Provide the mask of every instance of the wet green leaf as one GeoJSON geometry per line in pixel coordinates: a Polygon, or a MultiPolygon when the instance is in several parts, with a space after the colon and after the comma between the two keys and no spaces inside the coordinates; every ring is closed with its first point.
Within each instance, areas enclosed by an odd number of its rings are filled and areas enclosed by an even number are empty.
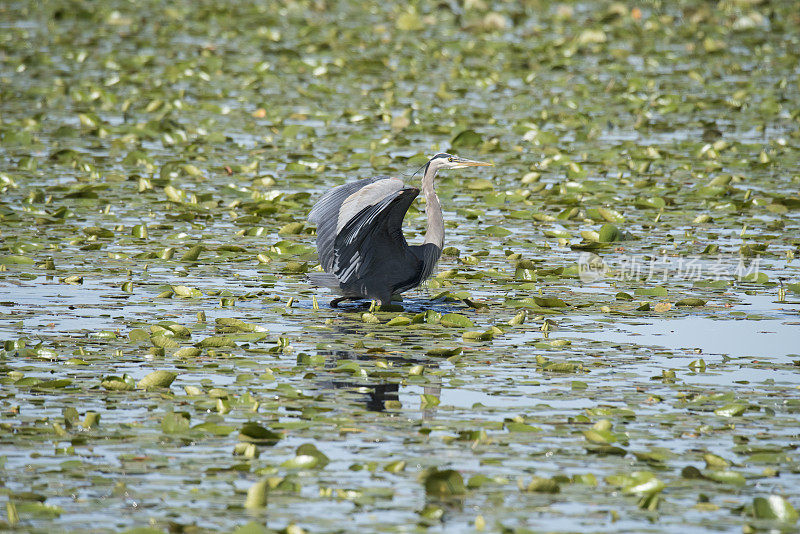
{"type": "Polygon", "coordinates": [[[637,295],[657,297],[667,297],[667,289],[662,286],[656,286],[651,288],[639,288],[635,289],[634,294],[637,295]]]}
{"type": "Polygon", "coordinates": [[[543,430],[538,427],[524,423],[518,422],[507,422],[503,425],[511,432],[539,432],[543,430]]]}
{"type": "Polygon", "coordinates": [[[171,349],[179,347],[180,343],[173,338],[163,335],[155,335],[150,338],[150,340],[154,346],[167,349],[171,349]]]}
{"type": "MultiPolygon", "coordinates": [[[[246,524],[236,527],[232,532],[232,534],[270,534],[270,531],[264,526],[257,522],[253,521],[246,524]]],[[[288,526],[287,529],[288,532],[288,526]]]]}
{"type": "Polygon", "coordinates": [[[527,313],[523,310],[516,314],[513,318],[509,320],[507,324],[511,326],[515,326],[520,325],[524,323],[526,318],[527,313]]]}
{"type": "Polygon", "coordinates": [[[612,485],[620,487],[625,493],[634,494],[650,494],[657,493],[664,489],[665,484],[652,473],[647,471],[636,471],[626,474],[614,475],[607,477],[607,482],[612,485]]]}
{"type": "MultiPolygon", "coordinates": [[[[545,364],[542,368],[543,371],[555,373],[573,373],[578,371],[581,369],[580,365],[570,362],[552,362],[545,364]]],[[[554,345],[551,344],[550,346],[563,346],[570,343],[554,345]]],[[[552,343],[556,341],[567,341],[565,340],[554,340],[552,343]]]]}
{"type": "Polygon", "coordinates": [[[715,410],[714,409],[714,413],[720,416],[725,417],[733,417],[738,416],[744,413],[747,408],[748,407],[744,404],[734,402],[725,405],[715,410]]]}
{"type": "Polygon", "coordinates": [[[763,284],[767,283],[769,280],[768,275],[762,271],[747,273],[740,277],[740,280],[744,282],[763,284]]]}
{"type": "Polygon", "coordinates": [[[721,457],[717,455],[710,453],[703,454],[703,458],[706,463],[707,467],[714,469],[726,469],[731,465],[728,461],[721,457]]]}
{"type": "Polygon", "coordinates": [[[561,299],[556,297],[538,297],[534,296],[533,299],[536,304],[544,308],[551,308],[568,307],[569,305],[561,299]]]}
{"type": "Polygon", "coordinates": [[[32,517],[45,519],[58,517],[64,513],[64,510],[60,507],[39,502],[23,502],[19,503],[15,503],[16,512],[20,517],[25,518],[32,517]]]}
{"type": "Polygon", "coordinates": [[[585,474],[577,474],[572,476],[572,482],[576,484],[580,484],[588,486],[597,486],[598,482],[594,474],[590,473],[585,474]]]}
{"type": "Polygon", "coordinates": [[[598,240],[602,243],[608,243],[622,240],[623,236],[622,232],[615,226],[613,224],[607,223],[601,227],[598,236],[598,240]]]}
{"type": "Polygon", "coordinates": [[[401,14],[397,19],[396,25],[399,30],[406,31],[415,31],[423,29],[424,25],[416,12],[410,11],[401,14]]]}
{"type": "Polygon", "coordinates": [[[19,523],[19,517],[17,509],[15,504],[10,501],[6,501],[7,520],[9,525],[13,527],[19,523]]]}
{"type": "Polygon", "coordinates": [[[283,437],[279,434],[271,431],[256,423],[247,423],[240,428],[239,440],[261,444],[274,444],[283,437]]]}
{"type": "Polygon", "coordinates": [[[236,428],[226,425],[222,425],[211,422],[204,422],[206,423],[201,423],[192,427],[192,430],[201,432],[217,436],[226,436],[232,433],[236,428]]]}
{"type": "Polygon", "coordinates": [[[440,401],[439,397],[431,394],[420,394],[421,402],[422,407],[434,407],[439,405],[440,401]]]}
{"type": "Polygon", "coordinates": [[[493,183],[490,180],[481,178],[476,178],[471,180],[466,184],[468,189],[475,191],[488,191],[493,189],[494,187],[493,183]]]}
{"type": "Polygon", "coordinates": [[[608,430],[601,430],[592,429],[583,431],[584,436],[586,440],[594,443],[605,444],[609,444],[617,441],[617,437],[613,433],[608,430]]]}
{"type": "Polygon", "coordinates": [[[709,480],[722,484],[728,484],[738,486],[742,486],[746,485],[746,480],[743,475],[737,472],[725,470],[721,471],[715,470],[707,470],[702,473],[703,477],[709,480]]]}
{"type": "Polygon", "coordinates": [[[200,341],[197,345],[201,348],[213,348],[232,347],[236,347],[236,343],[231,337],[227,336],[210,336],[200,341]]]}
{"type": "Polygon", "coordinates": [[[405,326],[411,323],[411,319],[407,317],[403,316],[398,316],[389,320],[386,324],[386,326],[405,326]]]}
{"type": "Polygon", "coordinates": [[[202,296],[202,292],[195,288],[191,288],[186,286],[180,285],[172,286],[171,288],[174,294],[179,297],[186,298],[196,298],[202,296]]]}
{"type": "Polygon", "coordinates": [[[406,465],[407,465],[406,461],[402,460],[397,460],[391,462],[384,466],[384,471],[392,473],[399,473],[405,470],[406,465]]]}
{"type": "Polygon", "coordinates": [[[269,481],[266,479],[262,479],[251,485],[247,492],[247,495],[245,500],[244,507],[250,509],[259,509],[267,506],[267,501],[269,486],[269,481]]]}
{"type": "Polygon", "coordinates": [[[283,226],[278,230],[278,234],[282,236],[290,235],[294,235],[298,234],[302,232],[304,228],[304,223],[300,222],[293,222],[287,224],[283,226]]]}
{"type": "Polygon", "coordinates": [[[135,385],[132,381],[126,380],[122,377],[113,376],[109,376],[104,378],[101,383],[102,387],[108,390],[115,391],[130,391],[135,389],[135,385]]]}
{"type": "Polygon", "coordinates": [[[315,467],[320,469],[325,467],[331,460],[312,443],[306,443],[298,447],[296,451],[298,455],[311,456],[316,460],[315,467]]]}
{"type": "Polygon", "coordinates": [[[137,383],[137,388],[144,389],[151,387],[169,387],[178,375],[173,372],[162,370],[157,370],[148,374],[137,383]]]}
{"type": "Polygon", "coordinates": [[[506,228],[496,225],[490,225],[483,229],[481,233],[488,236],[497,237],[504,237],[510,235],[512,232],[506,228]]]}
{"type": "Polygon", "coordinates": [[[483,141],[483,137],[472,129],[466,129],[455,135],[451,141],[451,145],[454,149],[463,147],[468,148],[473,148],[479,146],[483,141]]]}
{"type": "Polygon", "coordinates": [[[426,354],[430,356],[439,357],[449,357],[456,356],[461,353],[463,349],[461,347],[449,348],[440,347],[438,348],[433,348],[428,350],[426,354]]]}
{"type": "Polygon", "coordinates": [[[761,497],[756,497],[753,501],[753,514],[758,519],[776,520],[781,522],[793,524],[797,522],[798,518],[798,513],[794,507],[783,497],[776,495],[771,495],[767,498],[761,497]]]}
{"type": "MultiPolygon", "coordinates": [[[[35,2],[20,0],[1,7],[0,146],[0,393],[0,486],[7,504],[0,528],[42,532],[96,530],[262,532],[529,530],[614,531],[788,531],[798,525],[755,513],[753,498],[776,494],[797,507],[797,383],[796,312],[800,224],[796,5],[762,0],[703,3],[442,2],[409,4],[336,2],[35,2]],[[441,170],[435,179],[446,231],[442,256],[426,285],[406,291],[392,308],[366,310],[364,301],[329,307],[333,292],[311,286],[305,275],[318,268],[317,225],[306,219],[312,207],[333,186],[385,174],[419,189],[423,164],[442,150],[496,163],[497,167],[441,170]],[[452,467],[469,479],[464,503],[423,495],[425,475],[452,467]],[[137,382],[156,368],[180,374],[179,388],[137,389],[137,382]],[[27,514],[16,507],[26,501],[60,506],[61,516],[27,514]],[[581,250],[603,254],[599,279],[582,268],[581,250]],[[260,481],[270,500],[245,507],[247,489],[260,481]],[[646,471],[666,486],[640,476],[616,486],[597,479],[646,471]],[[236,437],[247,422],[263,428],[262,442],[236,437]],[[544,307],[532,297],[560,299],[569,306],[544,307]],[[555,485],[562,493],[522,493],[555,485]]],[[[429,203],[422,194],[409,207],[401,228],[410,246],[423,243],[429,203]]]]}
{"type": "Polygon", "coordinates": [[[181,256],[180,261],[185,262],[193,262],[198,260],[200,256],[204,249],[203,245],[195,245],[186,252],[181,256]]]}
{"type": "Polygon", "coordinates": [[[285,461],[280,465],[283,467],[289,469],[311,469],[316,467],[318,463],[317,458],[311,455],[300,454],[292,458],[285,461]]]}
{"type": "Polygon", "coordinates": [[[186,432],[190,426],[190,422],[188,417],[181,413],[169,412],[163,417],[161,424],[162,431],[166,434],[172,434],[186,432]]]}
{"type": "Polygon", "coordinates": [[[524,487],[524,491],[540,493],[545,493],[554,494],[560,492],[560,485],[554,480],[546,478],[534,476],[530,482],[524,487]]]}
{"type": "Polygon", "coordinates": [[[362,314],[361,318],[363,322],[371,324],[378,324],[380,323],[380,319],[375,315],[371,313],[367,312],[362,314]]]}
{"type": "Polygon", "coordinates": [[[451,469],[439,470],[433,469],[424,477],[424,484],[426,495],[439,498],[446,498],[465,494],[466,490],[462,476],[459,472],[451,469]]]}
{"type": "Polygon", "coordinates": [[[706,301],[698,298],[685,298],[676,302],[675,306],[684,306],[695,307],[704,306],[706,303],[706,301]]]}
{"type": "Polygon", "coordinates": [[[455,313],[450,313],[441,316],[440,322],[443,326],[453,328],[467,328],[474,327],[473,322],[467,317],[463,315],[455,313]]]}
{"type": "Polygon", "coordinates": [[[225,332],[262,332],[267,331],[267,329],[259,325],[251,323],[247,323],[239,319],[226,317],[220,317],[215,320],[217,330],[225,332]]]}
{"type": "Polygon", "coordinates": [[[146,225],[140,225],[134,225],[131,231],[131,235],[139,239],[147,239],[149,235],[148,230],[146,225]]]}
{"type": "Polygon", "coordinates": [[[174,352],[174,357],[179,358],[194,358],[198,357],[201,353],[201,349],[194,347],[183,347],[174,352]]]}
{"type": "Polygon", "coordinates": [[[494,337],[494,332],[490,330],[485,332],[471,331],[467,331],[463,333],[463,339],[466,341],[491,341],[494,337]]]}
{"type": "Polygon", "coordinates": [[[0,264],[7,265],[33,265],[35,262],[35,260],[24,256],[16,255],[8,255],[0,257],[0,264]]]}

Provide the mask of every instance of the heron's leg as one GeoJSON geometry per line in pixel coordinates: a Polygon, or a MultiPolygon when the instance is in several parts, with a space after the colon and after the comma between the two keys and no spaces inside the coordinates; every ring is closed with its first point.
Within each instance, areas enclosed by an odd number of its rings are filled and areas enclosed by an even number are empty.
{"type": "Polygon", "coordinates": [[[380,298],[375,300],[374,302],[379,306],[383,308],[387,308],[387,307],[391,306],[391,294],[387,295],[385,295],[380,298]]]}
{"type": "Polygon", "coordinates": [[[342,296],[344,297],[339,297],[334,299],[330,302],[330,306],[333,308],[338,308],[339,303],[349,300],[353,300],[353,298],[352,297],[342,296]]]}

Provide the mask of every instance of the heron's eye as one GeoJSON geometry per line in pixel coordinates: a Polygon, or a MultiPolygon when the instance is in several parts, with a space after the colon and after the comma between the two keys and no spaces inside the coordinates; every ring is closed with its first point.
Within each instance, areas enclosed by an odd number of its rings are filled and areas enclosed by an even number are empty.
{"type": "Polygon", "coordinates": [[[449,162],[453,162],[454,160],[454,158],[453,157],[449,157],[448,160],[449,162]]]}

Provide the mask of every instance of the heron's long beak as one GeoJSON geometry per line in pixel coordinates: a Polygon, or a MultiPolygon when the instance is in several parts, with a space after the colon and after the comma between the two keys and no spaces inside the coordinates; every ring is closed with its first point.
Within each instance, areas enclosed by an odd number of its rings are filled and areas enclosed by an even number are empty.
{"type": "Polygon", "coordinates": [[[493,163],[471,160],[463,158],[458,158],[457,162],[459,168],[465,167],[482,166],[493,166],[493,163]]]}

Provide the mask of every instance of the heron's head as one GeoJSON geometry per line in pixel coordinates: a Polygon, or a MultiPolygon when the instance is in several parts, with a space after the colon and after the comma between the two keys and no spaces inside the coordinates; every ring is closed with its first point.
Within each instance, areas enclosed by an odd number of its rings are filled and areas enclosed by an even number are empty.
{"type": "Polygon", "coordinates": [[[477,166],[492,166],[492,163],[470,160],[446,153],[438,153],[428,163],[428,164],[432,170],[447,169],[454,169],[477,166]]]}

